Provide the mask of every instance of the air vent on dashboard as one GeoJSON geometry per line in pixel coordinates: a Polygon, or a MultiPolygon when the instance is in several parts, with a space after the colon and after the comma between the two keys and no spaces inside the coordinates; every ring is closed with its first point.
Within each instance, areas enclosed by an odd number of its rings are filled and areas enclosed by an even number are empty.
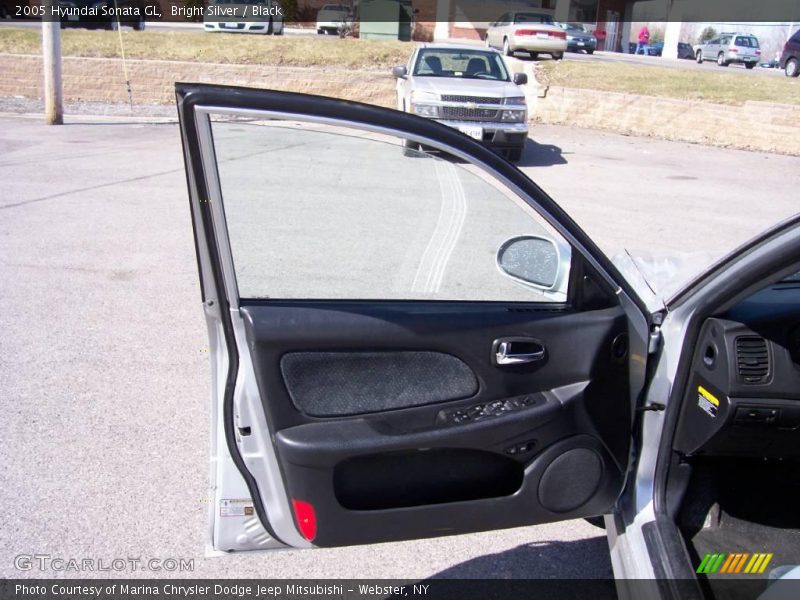
{"type": "Polygon", "coordinates": [[[768,378],[770,369],[767,343],[764,338],[757,336],[741,336],[736,339],[736,350],[737,370],[741,381],[748,384],[753,384],[764,383],[768,378]]]}

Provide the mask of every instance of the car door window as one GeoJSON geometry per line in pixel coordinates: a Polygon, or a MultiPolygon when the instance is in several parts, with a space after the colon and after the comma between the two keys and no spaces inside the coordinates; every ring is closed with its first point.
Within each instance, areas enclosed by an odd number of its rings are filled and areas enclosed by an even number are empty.
{"type": "Polygon", "coordinates": [[[642,388],[647,323],[627,284],[594,244],[557,205],[518,170],[470,138],[442,124],[387,109],[316,96],[181,83],[176,87],[205,317],[209,333],[215,431],[225,433],[213,441],[213,548],[230,551],[279,547],[331,547],[497,529],[606,513],[621,492],[629,459],[634,406],[642,388]],[[251,520],[224,519],[231,498],[252,498],[251,520]],[[413,152],[405,142],[422,145],[427,152],[413,152]]]}
{"type": "Polygon", "coordinates": [[[257,299],[359,299],[540,302],[565,301],[571,249],[562,238],[547,226],[529,206],[508,190],[490,182],[477,167],[423,153],[404,153],[399,139],[373,134],[355,135],[353,131],[299,122],[227,119],[213,121],[212,130],[220,187],[239,297],[257,299]],[[533,252],[519,257],[529,275],[541,278],[539,287],[528,286],[498,267],[498,251],[508,241],[519,236],[542,236],[555,243],[556,253],[533,252]]]}

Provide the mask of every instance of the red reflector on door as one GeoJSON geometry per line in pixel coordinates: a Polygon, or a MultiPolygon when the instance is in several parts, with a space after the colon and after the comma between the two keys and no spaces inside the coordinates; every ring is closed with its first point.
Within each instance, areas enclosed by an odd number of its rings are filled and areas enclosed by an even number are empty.
{"type": "Polygon", "coordinates": [[[310,503],[304,501],[293,499],[292,503],[295,516],[298,527],[303,537],[312,542],[316,535],[316,520],[314,508],[310,503]]]}

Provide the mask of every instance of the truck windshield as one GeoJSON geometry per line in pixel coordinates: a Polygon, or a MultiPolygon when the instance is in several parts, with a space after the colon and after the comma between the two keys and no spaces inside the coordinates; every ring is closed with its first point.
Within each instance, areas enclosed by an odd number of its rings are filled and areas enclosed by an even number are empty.
{"type": "Polygon", "coordinates": [[[439,48],[428,48],[420,50],[414,69],[413,76],[422,76],[509,81],[508,73],[500,55],[494,52],[478,50],[439,48]]]}

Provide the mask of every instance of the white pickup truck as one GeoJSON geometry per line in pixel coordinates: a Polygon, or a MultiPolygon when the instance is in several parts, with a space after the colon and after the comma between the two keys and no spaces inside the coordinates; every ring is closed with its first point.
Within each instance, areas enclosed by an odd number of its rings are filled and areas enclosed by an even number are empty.
{"type": "Polygon", "coordinates": [[[433,119],[455,128],[503,154],[511,161],[520,160],[528,135],[526,99],[520,85],[527,83],[527,76],[522,73],[511,74],[500,52],[490,49],[444,44],[426,44],[415,49],[407,65],[394,67],[393,73],[397,80],[397,109],[433,119]]]}

